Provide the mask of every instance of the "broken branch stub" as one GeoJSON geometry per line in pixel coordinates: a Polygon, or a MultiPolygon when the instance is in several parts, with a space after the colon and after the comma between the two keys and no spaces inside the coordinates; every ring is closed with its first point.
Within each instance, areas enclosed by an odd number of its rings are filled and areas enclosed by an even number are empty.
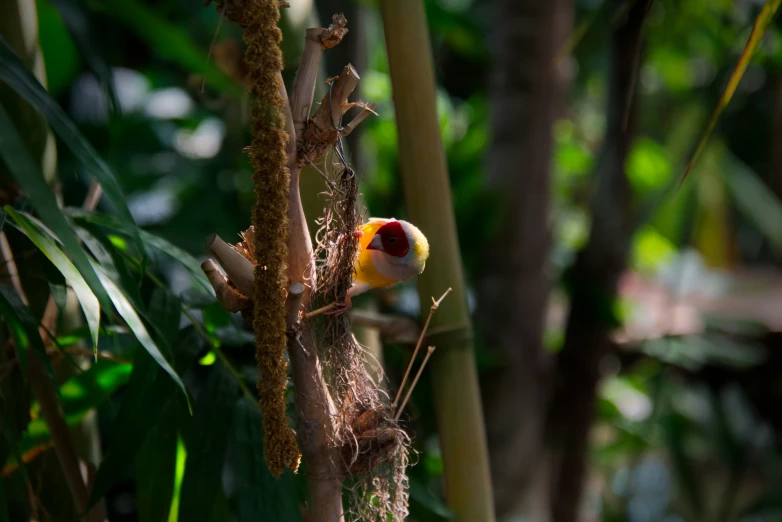
{"type": "Polygon", "coordinates": [[[336,146],[340,136],[344,137],[354,130],[357,125],[376,109],[377,105],[368,106],[363,102],[350,102],[349,97],[360,81],[360,77],[353,65],[347,64],[339,76],[328,80],[329,90],[325,95],[313,116],[305,121],[297,141],[297,161],[300,166],[313,162],[321,156],[331,147],[336,146]],[[346,112],[354,107],[361,107],[365,109],[358,115],[345,127],[341,127],[341,121],[346,112]]]}
{"type": "Polygon", "coordinates": [[[347,19],[341,14],[334,14],[332,24],[327,28],[311,28],[306,30],[305,45],[301,60],[301,64],[296,74],[290,105],[293,113],[293,119],[297,131],[301,131],[305,122],[309,118],[322,51],[328,48],[332,48],[339,44],[347,32],[347,19]]]}

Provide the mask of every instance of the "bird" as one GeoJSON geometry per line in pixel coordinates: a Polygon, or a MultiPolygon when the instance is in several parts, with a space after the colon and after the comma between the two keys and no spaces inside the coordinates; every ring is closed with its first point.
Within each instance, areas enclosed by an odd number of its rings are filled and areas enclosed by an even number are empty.
{"type": "Polygon", "coordinates": [[[351,298],[375,288],[387,287],[402,281],[406,281],[423,272],[429,255],[429,244],[427,239],[417,227],[407,221],[390,218],[371,218],[355,232],[360,242],[354,268],[355,273],[352,285],[347,292],[345,302],[334,302],[334,310],[326,313],[334,315],[343,313],[352,307],[351,298]]]}

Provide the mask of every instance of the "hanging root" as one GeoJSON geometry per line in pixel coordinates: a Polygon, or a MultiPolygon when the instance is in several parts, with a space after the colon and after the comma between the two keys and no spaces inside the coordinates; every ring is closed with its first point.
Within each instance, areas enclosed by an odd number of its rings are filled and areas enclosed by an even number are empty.
{"type": "MultiPolygon", "coordinates": [[[[349,519],[365,521],[404,520],[407,515],[408,500],[406,471],[410,439],[396,422],[389,398],[372,379],[367,370],[364,351],[351,332],[350,314],[324,316],[321,347],[325,375],[334,398],[337,411],[337,431],[334,443],[340,448],[350,501],[349,519]]],[[[345,160],[340,146],[335,151],[340,161],[327,186],[328,201],[317,235],[318,280],[320,284],[314,300],[321,303],[343,302],[352,283],[360,238],[356,232],[363,221],[356,208],[358,193],[358,178],[345,160]]],[[[328,111],[330,100],[325,98],[319,110],[328,111]]]]}
{"type": "Polygon", "coordinates": [[[258,387],[264,423],[266,462],[273,475],[280,476],[286,467],[294,471],[298,470],[301,454],[286,412],[288,371],[285,353],[287,343],[285,306],[287,281],[285,264],[287,255],[289,172],[287,168],[286,146],[288,137],[284,129],[284,101],[280,95],[279,74],[283,65],[279,44],[283,35],[277,26],[279,11],[276,0],[236,0],[232,3],[217,1],[225,16],[236,21],[231,5],[240,6],[246,44],[245,63],[248,69],[252,95],[253,137],[250,147],[256,202],[253,214],[253,227],[248,242],[246,237],[237,252],[255,260],[253,326],[255,330],[259,373],[258,387]]]}

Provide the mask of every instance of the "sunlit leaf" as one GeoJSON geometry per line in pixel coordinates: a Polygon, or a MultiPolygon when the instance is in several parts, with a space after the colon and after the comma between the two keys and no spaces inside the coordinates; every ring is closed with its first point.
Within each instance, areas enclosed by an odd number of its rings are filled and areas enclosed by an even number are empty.
{"type": "Polygon", "coordinates": [[[182,487],[179,511],[179,519],[195,522],[209,522],[218,494],[221,489],[221,477],[230,435],[232,431],[233,409],[238,389],[230,373],[221,365],[214,365],[207,381],[199,396],[195,406],[187,444],[188,454],[182,487]]]}
{"type": "MultiPolygon", "coordinates": [[[[124,475],[131,466],[153,428],[157,424],[166,403],[162,398],[170,397],[177,389],[169,376],[165,374],[145,350],[138,350],[134,359],[133,370],[120,408],[112,425],[108,450],[98,470],[88,504],[92,507],[124,475]]],[[[175,365],[179,373],[185,372],[202,346],[201,339],[193,329],[180,332],[175,351],[175,365]]]]}
{"type": "Polygon", "coordinates": [[[627,175],[636,191],[640,194],[644,194],[652,190],[657,190],[664,186],[669,179],[671,172],[671,167],[664,148],[653,140],[646,138],[639,138],[635,142],[629,154],[626,164],[627,175]]]}
{"type": "MultiPolygon", "coordinates": [[[[74,156],[101,185],[103,192],[118,214],[124,231],[134,239],[143,254],[137,228],[127,205],[126,198],[115,175],[58,104],[25,66],[5,40],[0,36],[0,80],[5,82],[44,116],[54,131],[74,156]]],[[[62,242],[64,240],[59,231],[41,214],[48,226],[52,227],[62,242]]],[[[34,207],[37,203],[35,196],[25,189],[31,197],[34,207]]],[[[27,175],[27,169],[21,171],[21,175],[27,175]]],[[[0,132],[1,140],[5,132],[0,132]]]]}
{"type": "Polygon", "coordinates": [[[748,40],[730,77],[725,89],[718,102],[711,116],[704,132],[697,145],[694,153],[687,166],[680,183],[683,183],[701,154],[723,111],[730,101],[738,86],[753,56],[775,16],[781,4],[782,0],[767,0],[755,21],[748,40]]]}
{"type": "MultiPolygon", "coordinates": [[[[142,240],[146,247],[155,249],[165,254],[181,264],[198,282],[211,296],[214,296],[214,291],[205,276],[200,266],[200,262],[188,253],[167,240],[144,230],[139,229],[139,233],[142,240]]],[[[122,226],[117,219],[103,214],[87,213],[80,210],[73,209],[69,209],[68,212],[74,219],[86,221],[111,230],[119,232],[123,232],[122,226]]],[[[119,248],[121,246],[114,244],[119,248]]]]}
{"type": "Polygon", "coordinates": [[[187,397],[187,392],[186,388],[180,377],[160,350],[155,342],[149,334],[144,324],[125,294],[110,278],[105,275],[96,263],[95,267],[100,278],[120,316],[124,319],[128,326],[144,348],[173,380],[187,397]]]}
{"type": "MultiPolygon", "coordinates": [[[[126,383],[132,369],[130,363],[123,363],[101,359],[87,370],[78,374],[64,382],[60,387],[59,394],[66,422],[70,427],[80,423],[87,413],[110,399],[113,392],[126,383]]],[[[50,437],[47,425],[41,417],[30,422],[21,441],[21,448],[26,453],[31,452],[35,453],[36,449],[49,443],[50,437]]],[[[37,403],[33,403],[32,410],[40,409],[37,403]]]]}
{"type": "Polygon", "coordinates": [[[264,520],[275,520],[295,522],[302,519],[296,502],[296,493],[292,475],[287,472],[278,480],[273,477],[269,471],[264,459],[262,419],[257,402],[243,395],[237,402],[235,408],[233,434],[234,438],[232,452],[236,484],[235,494],[239,521],[264,520]]]}
{"type": "Polygon", "coordinates": [[[138,287],[139,283],[133,277],[121,256],[107,237],[96,227],[89,224],[77,227],[76,231],[79,237],[95,258],[106,275],[119,284],[135,308],[140,309],[142,301],[138,287]]]}
{"type": "Polygon", "coordinates": [[[633,237],[633,263],[638,269],[648,272],[653,272],[658,269],[661,265],[669,261],[676,253],[675,247],[663,236],[652,227],[647,225],[641,228],[633,237]]]}
{"type": "Polygon", "coordinates": [[[141,449],[136,460],[136,493],[135,500],[139,522],[156,522],[165,521],[168,516],[174,491],[178,441],[177,418],[175,408],[179,406],[178,401],[172,399],[167,405],[157,424],[141,449]]]}
{"type": "MultiPolygon", "coordinates": [[[[80,303],[90,330],[93,349],[97,351],[100,319],[100,303],[82,276],[83,272],[77,269],[54,242],[34,223],[26,217],[14,211],[10,206],[6,206],[6,210],[20,228],[62,274],[75,293],[80,303]]],[[[97,274],[87,259],[90,272],[94,275],[97,274]]],[[[105,291],[98,278],[98,284],[105,296],[105,291]]],[[[76,247],[85,256],[78,243],[76,247]]]]}
{"type": "Polygon", "coordinates": [[[195,44],[187,31],[171,23],[145,4],[135,0],[113,0],[109,2],[101,0],[87,0],[87,5],[112,17],[132,30],[152,49],[159,55],[178,64],[186,70],[202,75],[208,84],[236,97],[243,96],[243,90],[239,85],[207,60],[207,54],[203,48],[195,44]]]}
{"type": "MultiPolygon", "coordinates": [[[[81,279],[87,283],[98,300],[106,306],[108,302],[106,295],[84,252],[79,245],[75,234],[68,220],[61,210],[42,173],[29,154],[26,147],[5,110],[0,105],[0,156],[19,185],[30,198],[31,203],[43,221],[57,236],[70,260],[79,270],[81,279]]],[[[2,46],[3,42],[0,37],[0,73],[3,68],[2,46]]],[[[5,210],[19,223],[10,206],[6,206],[5,210]]]]}

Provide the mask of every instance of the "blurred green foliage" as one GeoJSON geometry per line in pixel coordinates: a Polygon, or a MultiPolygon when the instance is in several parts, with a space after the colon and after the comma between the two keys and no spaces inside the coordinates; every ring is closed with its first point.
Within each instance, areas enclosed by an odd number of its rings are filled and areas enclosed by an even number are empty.
{"type": "MultiPolygon", "coordinates": [[[[204,237],[214,232],[233,243],[248,223],[253,198],[249,163],[241,150],[248,141],[247,104],[241,91],[240,30],[224,22],[211,58],[206,55],[220,15],[191,2],[37,0],[41,40],[51,98],[43,98],[44,115],[60,136],[58,172],[66,212],[45,214],[40,183],[10,207],[2,226],[29,276],[23,281],[31,299],[67,282],[79,291],[89,326],[61,332],[55,345],[61,365],[73,374],[58,387],[67,422],[74,426],[96,411],[102,457],[91,502],[105,495],[109,520],[300,520],[299,506],[306,497],[306,472],[273,480],[263,462],[261,417],[254,400],[255,365],[251,334],[244,324],[218,306],[200,271],[204,237]],[[93,212],[77,210],[96,170],[122,186],[93,212]],[[101,358],[86,369],[72,367],[71,355],[94,350],[101,358]],[[82,267],[74,259],[64,226],[84,244],[82,267]],[[141,232],[121,213],[126,204],[141,232]],[[101,281],[85,281],[90,265],[101,281]],[[64,250],[82,272],[66,266],[64,250]],[[34,209],[44,225],[25,217],[34,209]]],[[[638,205],[650,211],[632,239],[630,271],[679,296],[698,289],[711,296],[734,283],[732,269],[780,268],[782,240],[779,169],[770,152],[782,146],[782,120],[772,109],[782,102],[782,29],[773,24],[689,180],[677,193],[661,198],[678,181],[746,41],[760,3],[722,0],[657,0],[649,16],[638,85],[638,132],[625,166],[638,205]]],[[[586,503],[597,519],[638,521],[719,520],[769,521],[782,519],[779,432],[782,422],[778,387],[780,335],[756,320],[760,312],[743,321],[718,317],[690,335],[667,336],[658,329],[635,345],[627,361],[608,361],[600,393],[589,472],[599,486],[588,489],[586,503]]],[[[504,201],[486,187],[486,156],[490,139],[491,0],[426,0],[438,78],[438,109],[451,179],[455,212],[468,280],[479,280],[484,252],[502,224],[504,201]]],[[[570,80],[566,99],[552,137],[552,263],[557,297],[564,288],[560,278],[587,239],[596,166],[605,128],[607,37],[615,12],[601,0],[576,0],[574,8],[579,37],[560,66],[570,80]]],[[[350,24],[365,24],[368,69],[361,72],[361,98],[379,103],[378,116],[366,122],[360,142],[362,192],[371,215],[404,217],[390,82],[379,16],[373,3],[363,1],[361,16],[350,24]]],[[[45,466],[50,437],[36,402],[5,403],[2,409],[0,520],[19,520],[30,512],[25,482],[45,466]]],[[[410,469],[411,521],[447,520],[440,477],[443,467],[425,375],[408,410],[418,464],[410,469]]],[[[33,341],[35,330],[5,282],[0,282],[0,309],[18,348],[44,350],[33,341]]],[[[286,64],[295,69],[308,10],[318,7],[304,2],[284,14],[286,64]]],[[[630,324],[651,314],[637,296],[614,303],[610,313],[630,324]]],[[[384,311],[415,315],[412,285],[401,285],[383,305],[384,311]]],[[[24,377],[3,354],[0,371],[5,399],[25,389],[24,377]]],[[[402,372],[410,352],[389,344],[385,354],[387,372],[394,378],[402,372]]],[[[50,513],[74,517],[73,506],[62,495],[46,494],[39,499],[50,513]]],[[[503,362],[478,338],[478,363],[483,370],[503,362]]],[[[561,345],[562,325],[549,326],[545,342],[552,350],[561,345]]],[[[763,275],[747,284],[759,287],[780,286],[777,279],[763,275]]],[[[43,304],[30,303],[30,312],[40,318],[43,304]]]]}

